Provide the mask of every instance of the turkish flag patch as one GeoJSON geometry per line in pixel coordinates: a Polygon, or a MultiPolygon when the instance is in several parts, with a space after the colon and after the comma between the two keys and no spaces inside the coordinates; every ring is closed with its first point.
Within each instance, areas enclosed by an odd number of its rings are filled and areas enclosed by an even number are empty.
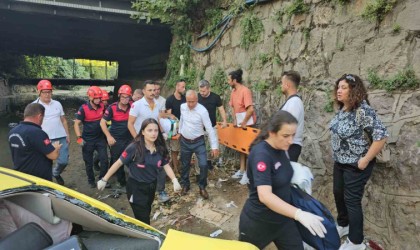
{"type": "Polygon", "coordinates": [[[50,144],[52,142],[48,139],[46,139],[43,141],[46,146],[50,144]]]}
{"type": "Polygon", "coordinates": [[[162,161],[160,159],[157,163],[157,167],[160,168],[162,163],[162,161]]]}
{"type": "Polygon", "coordinates": [[[79,111],[76,113],[79,115],[81,115],[81,112],[79,111]]]}
{"type": "Polygon", "coordinates": [[[124,152],[120,155],[124,158],[128,157],[127,156],[127,152],[126,151],[122,151],[124,152]]]}
{"type": "Polygon", "coordinates": [[[109,115],[109,111],[107,109],[105,112],[105,115],[109,115]]]}
{"type": "Polygon", "coordinates": [[[267,168],[265,163],[263,162],[258,162],[257,166],[257,170],[261,172],[264,172],[266,169],[267,168]]]}

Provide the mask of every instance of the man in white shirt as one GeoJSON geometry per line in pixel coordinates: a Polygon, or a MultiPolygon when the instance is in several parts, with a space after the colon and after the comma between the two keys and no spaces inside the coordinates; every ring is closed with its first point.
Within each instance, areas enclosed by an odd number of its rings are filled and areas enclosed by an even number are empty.
{"type": "Polygon", "coordinates": [[[39,98],[33,102],[38,103],[45,107],[45,113],[44,118],[42,124],[42,130],[46,132],[52,143],[58,141],[62,145],[60,149],[59,156],[56,160],[52,170],[53,176],[58,184],[64,185],[64,181],[61,174],[65,168],[68,164],[69,153],[68,146],[70,142],[70,138],[69,133],[67,122],[61,103],[57,101],[52,99],[52,85],[50,81],[46,80],[40,80],[37,86],[37,90],[39,95],[39,98]]]}
{"type": "Polygon", "coordinates": [[[145,119],[150,118],[155,118],[158,122],[159,114],[161,109],[159,105],[155,100],[154,91],[155,93],[155,86],[152,80],[148,80],[144,82],[143,91],[144,97],[137,101],[132,104],[129,114],[128,124],[128,128],[133,138],[135,138],[139,132],[142,123],[145,119]]]}
{"type": "Polygon", "coordinates": [[[298,123],[297,129],[293,141],[292,145],[290,145],[288,152],[289,157],[292,162],[297,162],[301,152],[303,141],[304,119],[304,106],[300,96],[297,95],[297,89],[300,83],[301,78],[299,73],[295,71],[287,71],[283,73],[281,81],[281,87],[282,91],[286,98],[285,102],[280,108],[280,110],[288,111],[290,113],[297,119],[298,123]]]}
{"type": "Polygon", "coordinates": [[[161,86],[160,83],[155,81],[154,83],[155,87],[155,91],[154,94],[155,98],[155,102],[158,103],[161,109],[160,110],[161,112],[165,112],[166,108],[165,109],[166,99],[160,95],[161,90],[161,86]]]}
{"type": "Polygon", "coordinates": [[[208,199],[209,196],[206,190],[208,169],[206,148],[204,136],[204,127],[209,135],[212,153],[213,157],[217,157],[219,154],[217,137],[216,136],[208,112],[204,106],[198,103],[198,98],[197,93],[193,90],[188,90],[186,94],[186,103],[182,104],[180,108],[181,113],[179,129],[180,137],[182,171],[181,178],[181,182],[183,186],[181,193],[181,195],[185,195],[190,190],[190,182],[189,178],[190,170],[190,165],[192,154],[195,153],[199,161],[200,173],[199,182],[200,194],[204,199],[208,199]]]}

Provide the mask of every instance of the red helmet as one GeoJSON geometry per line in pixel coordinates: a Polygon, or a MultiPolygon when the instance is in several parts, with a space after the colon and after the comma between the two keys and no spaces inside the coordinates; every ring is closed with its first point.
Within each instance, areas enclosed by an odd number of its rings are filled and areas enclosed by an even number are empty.
{"type": "Polygon", "coordinates": [[[51,82],[48,80],[41,80],[38,82],[37,89],[38,91],[47,90],[51,90],[53,89],[52,86],[51,82]]]}
{"type": "Polygon", "coordinates": [[[102,92],[100,88],[96,86],[92,86],[88,88],[87,94],[88,96],[94,98],[102,98],[102,92]]]}
{"type": "Polygon", "coordinates": [[[102,90],[101,88],[102,94],[102,101],[106,101],[110,99],[109,96],[108,92],[106,90],[102,90]]]}
{"type": "Polygon", "coordinates": [[[122,94],[126,94],[127,95],[132,96],[132,90],[130,86],[126,84],[124,85],[123,85],[119,88],[118,93],[118,95],[122,94]]]}

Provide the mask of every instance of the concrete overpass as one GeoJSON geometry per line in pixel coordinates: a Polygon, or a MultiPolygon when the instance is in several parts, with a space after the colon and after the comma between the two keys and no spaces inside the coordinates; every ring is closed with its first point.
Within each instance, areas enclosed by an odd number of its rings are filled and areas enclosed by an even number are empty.
{"type": "Polygon", "coordinates": [[[159,78],[164,76],[166,69],[166,63],[172,38],[170,27],[155,22],[151,25],[143,21],[137,22],[129,17],[134,14],[146,15],[142,13],[136,13],[131,8],[131,0],[0,0],[0,51],[4,52],[29,55],[33,54],[69,58],[82,58],[100,60],[119,61],[119,79],[142,80],[148,78],[159,78]]]}

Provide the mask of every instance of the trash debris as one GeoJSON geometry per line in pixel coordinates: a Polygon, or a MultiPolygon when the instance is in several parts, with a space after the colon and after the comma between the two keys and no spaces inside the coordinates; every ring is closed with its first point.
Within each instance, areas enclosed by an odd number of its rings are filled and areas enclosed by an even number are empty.
{"type": "Polygon", "coordinates": [[[115,199],[119,198],[123,193],[126,193],[126,191],[121,189],[112,189],[112,193],[111,193],[107,195],[102,196],[100,195],[96,198],[99,200],[103,200],[109,197],[111,197],[115,199]]]}
{"type": "Polygon", "coordinates": [[[210,234],[210,237],[214,238],[220,235],[223,231],[224,230],[219,229],[210,234]]]}
{"type": "Polygon", "coordinates": [[[223,179],[219,178],[215,185],[217,188],[221,188],[222,186],[222,182],[224,182],[228,180],[229,179],[223,179]]]}
{"type": "Polygon", "coordinates": [[[156,211],[153,216],[152,219],[153,220],[157,220],[158,216],[160,215],[160,211],[156,211]]]}
{"type": "Polygon", "coordinates": [[[230,202],[226,204],[227,209],[228,208],[233,207],[238,208],[238,206],[233,202],[235,201],[230,201],[230,202]]]}

